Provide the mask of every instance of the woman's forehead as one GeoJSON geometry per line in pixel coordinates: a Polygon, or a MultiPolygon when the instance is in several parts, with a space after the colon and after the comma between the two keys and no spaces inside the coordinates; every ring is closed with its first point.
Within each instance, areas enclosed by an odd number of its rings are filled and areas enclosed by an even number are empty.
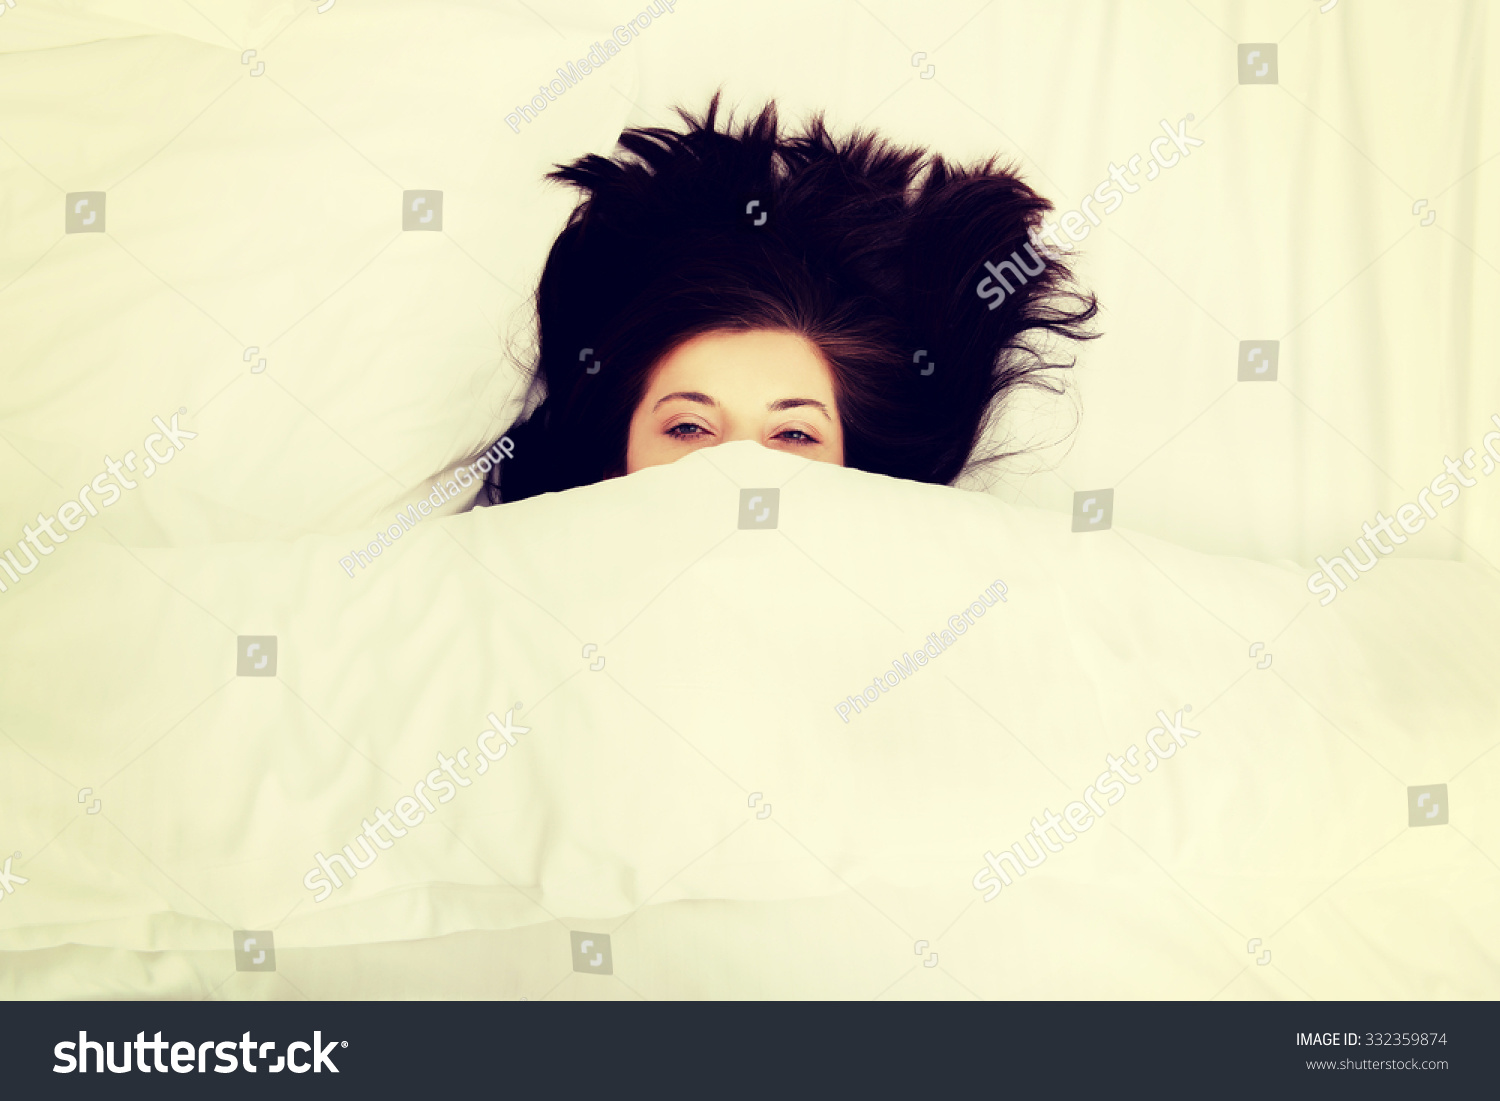
{"type": "MultiPolygon", "coordinates": [[[[681,343],[661,359],[654,369],[648,397],[654,403],[667,394],[705,395],[716,402],[755,401],[760,404],[798,399],[832,401],[833,377],[819,349],[803,336],[783,330],[712,331],[681,343]]],[[[698,397],[683,397],[697,402],[698,397]]]]}

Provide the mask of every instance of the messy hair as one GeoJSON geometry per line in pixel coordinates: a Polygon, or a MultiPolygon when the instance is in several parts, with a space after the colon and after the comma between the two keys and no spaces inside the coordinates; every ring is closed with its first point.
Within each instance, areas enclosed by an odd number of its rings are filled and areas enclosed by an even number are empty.
{"type": "Polygon", "coordinates": [[[1051,204],[995,159],[967,168],[861,131],[836,140],[818,115],[799,133],[780,134],[774,102],[738,128],[720,117],[717,93],[700,118],[678,108],[684,129],[634,128],[621,133],[615,158],[589,154],[548,174],[584,195],[551,249],[536,294],[540,341],[526,399],[530,414],[507,431],[516,453],[490,475],[488,504],[589,484],[623,473],[630,422],[656,362],[685,340],[712,331],[766,329],[798,333],[819,348],[831,369],[848,466],[916,481],[950,484],[964,471],[1007,455],[976,453],[1006,394],[1025,384],[1060,391],[1048,371],[1073,365],[1050,361],[1036,337],[1088,340],[1097,300],[1072,288],[1072,273],[1053,253],[1036,254],[1033,234],[1051,204]]]}

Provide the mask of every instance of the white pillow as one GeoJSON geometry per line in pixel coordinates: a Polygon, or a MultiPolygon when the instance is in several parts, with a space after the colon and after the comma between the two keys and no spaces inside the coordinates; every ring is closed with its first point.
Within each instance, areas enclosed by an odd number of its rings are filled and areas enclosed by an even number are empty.
{"type": "Polygon", "coordinates": [[[129,449],[144,459],[143,442],[159,415],[198,433],[180,457],[78,535],[140,545],[291,537],[372,522],[449,467],[491,445],[515,415],[520,392],[507,341],[524,355],[535,277],[574,197],[541,179],[554,162],[612,148],[627,110],[636,59],[625,50],[516,133],[504,117],[590,47],[597,28],[518,5],[365,1],[319,9],[307,0],[183,5],[79,0],[69,5],[21,4],[7,12],[0,37],[0,130],[15,153],[0,160],[6,231],[0,242],[0,320],[11,370],[0,393],[0,513],[10,518],[49,513],[129,449]],[[441,233],[402,229],[405,191],[441,191],[441,233]],[[65,196],[99,192],[76,216],[103,231],[64,232],[65,196]]]}

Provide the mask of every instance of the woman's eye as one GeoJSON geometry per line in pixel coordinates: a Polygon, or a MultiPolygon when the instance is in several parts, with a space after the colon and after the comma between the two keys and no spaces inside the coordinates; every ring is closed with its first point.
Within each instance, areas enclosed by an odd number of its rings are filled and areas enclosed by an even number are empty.
{"type": "Polygon", "coordinates": [[[678,438],[684,438],[703,434],[707,431],[701,426],[691,422],[684,422],[673,426],[666,431],[666,435],[678,438]]]}
{"type": "Polygon", "coordinates": [[[797,429],[789,429],[777,434],[776,439],[783,439],[796,444],[817,444],[818,440],[805,431],[797,429]]]}

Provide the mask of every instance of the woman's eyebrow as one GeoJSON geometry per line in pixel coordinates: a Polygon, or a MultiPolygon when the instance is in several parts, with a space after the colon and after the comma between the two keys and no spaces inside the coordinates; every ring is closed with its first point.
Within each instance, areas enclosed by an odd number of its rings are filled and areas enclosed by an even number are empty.
{"type": "Polygon", "coordinates": [[[669,400],[682,399],[709,406],[716,406],[717,402],[710,396],[701,392],[691,391],[682,391],[666,394],[653,405],[653,412],[669,400]]]}
{"type": "Polygon", "coordinates": [[[799,407],[814,407],[831,423],[832,419],[824,403],[808,398],[785,398],[768,403],[767,407],[768,411],[776,412],[799,407]]]}

